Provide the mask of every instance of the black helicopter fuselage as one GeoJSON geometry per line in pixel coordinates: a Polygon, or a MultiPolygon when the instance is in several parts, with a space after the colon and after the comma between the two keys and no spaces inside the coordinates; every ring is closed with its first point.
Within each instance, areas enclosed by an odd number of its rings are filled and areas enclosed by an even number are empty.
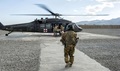
{"type": "MultiPolygon", "coordinates": [[[[35,19],[34,21],[27,23],[19,24],[9,25],[3,26],[1,23],[2,27],[1,25],[2,28],[0,29],[9,31],[9,33],[5,35],[8,36],[8,34],[12,33],[10,32],[16,32],[14,31],[21,32],[34,32],[49,33],[53,33],[53,29],[55,26],[56,25],[60,26],[61,24],[64,28],[68,28],[66,26],[71,23],[73,22],[64,19],[52,18],[47,19],[49,18],[47,18],[43,19],[42,17],[41,19],[37,20],[39,19],[35,19]]],[[[74,23],[72,24],[74,28],[74,31],[78,32],[82,30],[82,28],[78,26],[74,23]]]]}

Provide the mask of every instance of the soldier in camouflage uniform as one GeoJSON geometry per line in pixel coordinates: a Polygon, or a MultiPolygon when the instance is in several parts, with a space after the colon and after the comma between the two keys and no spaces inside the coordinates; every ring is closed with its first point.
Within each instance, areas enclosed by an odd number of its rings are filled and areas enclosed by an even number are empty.
{"type": "Polygon", "coordinates": [[[55,25],[54,30],[53,28],[54,36],[56,36],[57,35],[58,25],[55,25]]]}
{"type": "Polygon", "coordinates": [[[77,42],[77,38],[78,40],[77,35],[73,30],[72,25],[68,25],[68,30],[64,33],[63,33],[60,41],[63,43],[64,47],[64,57],[66,58],[64,58],[66,65],[65,67],[69,67],[67,66],[71,67],[74,61],[74,56],[73,55],[75,50],[75,46],[77,42]]]}

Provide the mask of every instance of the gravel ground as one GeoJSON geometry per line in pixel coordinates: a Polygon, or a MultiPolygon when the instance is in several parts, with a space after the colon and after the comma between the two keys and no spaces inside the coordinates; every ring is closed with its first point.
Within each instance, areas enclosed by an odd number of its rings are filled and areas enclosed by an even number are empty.
{"type": "MultiPolygon", "coordinates": [[[[86,54],[97,61],[98,62],[102,64],[104,66],[108,68],[112,71],[120,71],[120,39],[116,39],[110,38],[103,39],[97,38],[99,39],[83,39],[79,40],[79,41],[76,47],[78,48],[76,49],[78,49],[86,54]]],[[[100,29],[85,29],[84,32],[86,31],[90,33],[102,34],[100,33],[107,35],[113,35],[111,36],[115,35],[113,36],[119,36],[120,32],[120,29],[102,29],[102,30],[100,29]],[[103,30],[103,33],[102,32],[103,30]]]]}
{"type": "Polygon", "coordinates": [[[120,36],[120,29],[83,29],[83,32],[86,32],[98,34],[111,35],[116,36],[120,36]]]}
{"type": "Polygon", "coordinates": [[[39,59],[40,55],[40,42],[36,41],[32,41],[16,40],[0,40],[0,70],[3,71],[38,71],[39,69],[40,61],[40,57],[39,59]]]}
{"type": "MultiPolygon", "coordinates": [[[[21,33],[17,34],[15,38],[14,33],[7,37],[8,40],[1,40],[7,38],[3,36],[6,32],[7,31],[2,31],[0,30],[0,70],[3,71],[37,71],[39,70],[40,62],[40,54],[41,50],[40,45],[40,40],[38,41],[39,36],[32,36],[28,37],[27,33],[26,35],[18,36],[22,34],[21,33]],[[22,37],[22,41],[21,39],[22,37]],[[27,38],[27,42],[26,40],[27,38]]],[[[83,39],[79,40],[78,44],[77,44],[76,48],[83,52],[103,65],[104,66],[108,68],[112,71],[120,71],[120,39],[113,38],[109,38],[103,39],[97,38],[99,39],[83,39]]],[[[106,35],[117,36],[119,37],[120,33],[120,29],[83,29],[83,32],[86,32],[98,34],[102,34],[106,35]]]]}
{"type": "Polygon", "coordinates": [[[9,32],[7,31],[6,31],[0,30],[0,35],[4,35],[5,34],[9,32]]]}

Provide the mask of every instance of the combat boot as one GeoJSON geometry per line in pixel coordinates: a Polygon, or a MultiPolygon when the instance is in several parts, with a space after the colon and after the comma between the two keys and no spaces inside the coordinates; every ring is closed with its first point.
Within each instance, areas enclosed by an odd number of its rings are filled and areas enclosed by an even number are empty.
{"type": "Polygon", "coordinates": [[[65,68],[72,66],[71,65],[70,61],[69,63],[66,63],[65,68]]]}
{"type": "Polygon", "coordinates": [[[72,67],[72,64],[70,64],[69,67],[72,67]]]}

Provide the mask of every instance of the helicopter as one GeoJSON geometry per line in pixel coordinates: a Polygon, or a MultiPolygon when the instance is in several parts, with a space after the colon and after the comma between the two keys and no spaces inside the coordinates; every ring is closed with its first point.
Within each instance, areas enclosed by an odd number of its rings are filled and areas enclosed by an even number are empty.
{"type": "MultiPolygon", "coordinates": [[[[82,31],[82,28],[75,23],[74,23],[71,21],[61,18],[61,16],[108,16],[108,14],[104,14],[92,15],[79,15],[67,14],[63,14],[55,13],[52,11],[46,6],[42,4],[34,4],[42,8],[50,13],[51,14],[13,14],[11,15],[24,16],[54,16],[54,18],[47,18],[35,19],[34,21],[26,23],[18,24],[8,25],[4,26],[1,22],[0,24],[0,28],[1,30],[5,30],[10,31],[4,35],[7,36],[13,32],[33,32],[48,33],[53,33],[53,32],[55,25],[61,26],[61,25],[65,28],[64,31],[66,31],[68,25],[72,25],[73,26],[73,30],[76,32],[78,32],[82,31]]],[[[60,32],[59,33],[60,35],[60,32]]]]}

